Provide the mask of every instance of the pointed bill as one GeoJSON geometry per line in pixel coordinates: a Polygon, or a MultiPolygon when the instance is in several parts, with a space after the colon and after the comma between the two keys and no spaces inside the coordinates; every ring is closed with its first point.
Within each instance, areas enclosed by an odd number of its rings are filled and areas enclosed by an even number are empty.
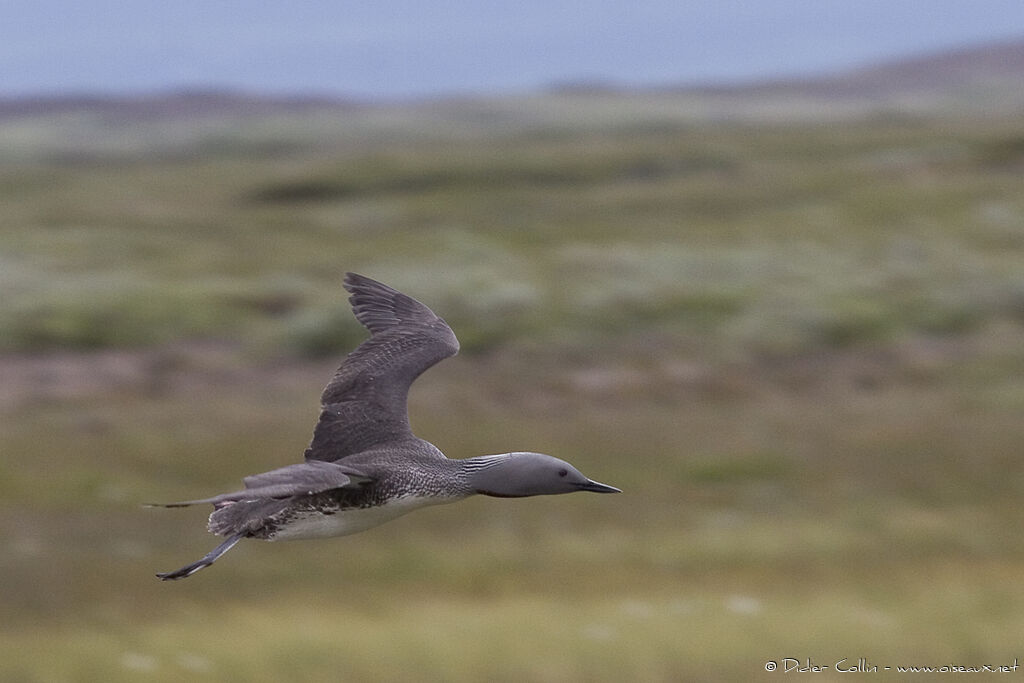
{"type": "Polygon", "coordinates": [[[587,482],[579,486],[579,490],[600,493],[618,493],[622,491],[615,487],[607,485],[591,480],[587,480],[587,482]]]}

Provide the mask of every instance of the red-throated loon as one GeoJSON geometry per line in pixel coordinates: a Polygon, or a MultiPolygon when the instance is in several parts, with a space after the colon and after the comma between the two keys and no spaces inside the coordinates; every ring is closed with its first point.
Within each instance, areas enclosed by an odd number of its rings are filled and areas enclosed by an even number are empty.
{"type": "Polygon", "coordinates": [[[451,328],[425,305],[381,283],[350,272],[344,280],[354,314],[372,335],[345,358],[321,396],[321,413],[304,462],[244,478],[245,490],[204,499],[167,504],[169,508],[208,503],[214,506],[207,528],[227,540],[202,558],[175,571],[157,574],[163,581],[188,577],[211,564],[243,538],[282,540],[342,536],[362,531],[424,506],[453,502],[477,493],[504,498],[589,491],[612,494],[620,489],[590,480],[568,463],[541,453],[518,452],[450,460],[433,445],[414,436],[409,426],[406,397],[413,381],[428,368],[457,352],[460,346],[451,328]]]}

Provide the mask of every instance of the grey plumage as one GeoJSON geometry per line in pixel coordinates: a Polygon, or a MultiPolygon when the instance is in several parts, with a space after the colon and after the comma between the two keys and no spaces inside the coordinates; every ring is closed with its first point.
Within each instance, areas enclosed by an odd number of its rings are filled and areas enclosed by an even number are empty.
{"type": "Polygon", "coordinates": [[[303,462],[243,478],[245,489],[208,498],[171,503],[165,507],[213,504],[208,530],[229,538],[200,560],[175,571],[157,575],[164,580],[185,578],[210,565],[242,538],[277,540],[321,537],[353,534],[387,521],[419,507],[456,501],[476,493],[505,498],[587,491],[607,493],[619,490],[590,480],[566,462],[545,454],[520,452],[455,460],[447,459],[436,447],[412,434],[407,415],[407,395],[413,381],[434,364],[457,353],[460,345],[450,327],[422,303],[381,283],[349,272],[344,282],[354,314],[372,335],[346,357],[321,395],[321,412],[303,462]]]}
{"type": "Polygon", "coordinates": [[[408,296],[370,279],[350,273],[345,278],[345,287],[351,293],[350,302],[355,316],[371,333],[371,337],[350,354],[338,369],[321,396],[321,413],[311,444],[304,454],[307,460],[335,461],[389,442],[416,440],[408,423],[407,396],[412,382],[428,368],[459,351],[459,344],[451,328],[427,307],[408,296]]]}
{"type": "Polygon", "coordinates": [[[244,490],[223,494],[208,498],[164,504],[163,507],[181,507],[209,503],[217,507],[230,502],[309,495],[333,489],[348,488],[356,488],[371,480],[363,472],[339,463],[320,461],[311,461],[303,463],[291,465],[263,473],[243,478],[244,490]]]}

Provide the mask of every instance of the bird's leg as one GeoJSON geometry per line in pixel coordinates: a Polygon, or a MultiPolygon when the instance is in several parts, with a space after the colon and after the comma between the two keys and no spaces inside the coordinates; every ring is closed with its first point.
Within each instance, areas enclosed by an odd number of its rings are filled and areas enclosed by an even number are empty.
{"type": "Polygon", "coordinates": [[[232,548],[236,543],[244,537],[244,534],[235,534],[228,538],[223,542],[196,562],[187,565],[173,572],[157,573],[156,576],[162,580],[176,580],[188,577],[202,569],[211,565],[222,555],[232,548]]]}

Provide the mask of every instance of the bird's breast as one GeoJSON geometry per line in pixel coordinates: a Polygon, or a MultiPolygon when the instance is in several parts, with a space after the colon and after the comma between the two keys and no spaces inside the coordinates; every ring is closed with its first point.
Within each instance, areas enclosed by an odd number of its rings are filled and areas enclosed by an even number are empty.
{"type": "Polygon", "coordinates": [[[409,495],[396,498],[380,504],[362,507],[312,506],[303,506],[285,510],[273,524],[275,530],[266,537],[270,541],[320,538],[349,535],[366,530],[387,522],[422,507],[452,502],[459,499],[454,497],[429,497],[409,495]]]}

